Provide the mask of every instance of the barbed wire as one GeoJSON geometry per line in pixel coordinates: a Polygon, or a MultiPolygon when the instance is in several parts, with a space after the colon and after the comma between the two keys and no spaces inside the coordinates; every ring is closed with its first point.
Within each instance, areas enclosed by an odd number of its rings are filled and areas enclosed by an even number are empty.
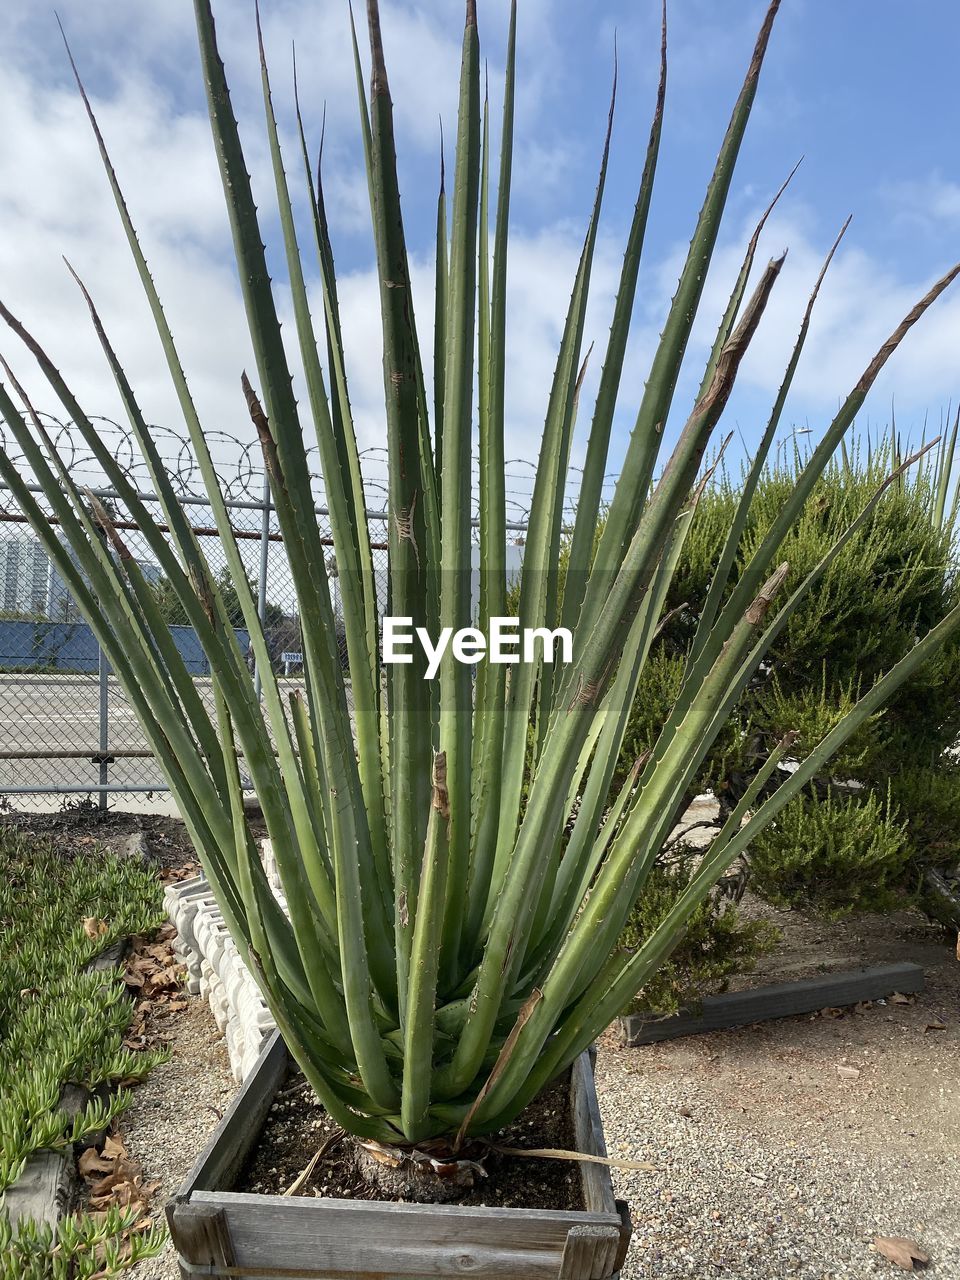
{"type": "MultiPolygon", "coordinates": [[[[206,441],[223,495],[229,503],[248,502],[262,504],[265,488],[265,472],[258,440],[222,429],[206,432],[206,441]]],[[[196,452],[187,434],[163,424],[149,425],[161,461],[178,498],[203,502],[207,497],[196,452]]],[[[110,488],[101,467],[73,423],[52,413],[40,412],[40,418],[71,475],[79,483],[94,489],[110,488]]],[[[91,415],[90,420],[126,477],[139,493],[152,492],[153,486],[149,471],[140,453],[132,429],[105,415],[91,415]]],[[[534,461],[516,456],[505,461],[505,485],[507,521],[516,530],[526,525],[531,508],[537,467],[534,461]]],[[[386,446],[369,446],[359,452],[368,514],[386,520],[389,502],[388,457],[386,446]]],[[[318,447],[313,443],[306,450],[312,488],[319,508],[326,509],[326,495],[318,447]]],[[[26,480],[34,479],[28,462],[7,427],[0,422],[0,443],[26,480]]],[[[573,516],[583,473],[582,467],[570,465],[564,499],[564,513],[573,516]]],[[[479,459],[473,458],[474,493],[472,499],[472,518],[479,519],[479,459]]],[[[0,511],[12,512],[16,506],[9,492],[0,490],[0,511]]],[[[603,478],[603,494],[610,496],[619,474],[609,471],[603,478]]]]}

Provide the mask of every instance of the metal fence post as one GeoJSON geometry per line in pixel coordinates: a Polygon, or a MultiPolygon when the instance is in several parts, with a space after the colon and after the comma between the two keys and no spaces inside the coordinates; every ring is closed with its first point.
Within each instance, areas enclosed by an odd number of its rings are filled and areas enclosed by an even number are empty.
{"type": "Polygon", "coordinates": [[[108,721],[109,667],[106,656],[102,649],[98,644],[99,713],[99,776],[100,790],[98,794],[98,801],[100,810],[106,810],[108,806],[108,793],[106,789],[108,782],[109,725],[108,721]]]}
{"type": "MultiPolygon", "coordinates": [[[[258,593],[258,615],[265,632],[265,627],[267,596],[267,579],[269,552],[269,540],[271,501],[269,478],[265,472],[263,484],[262,512],[258,593]]],[[[259,702],[262,691],[262,674],[257,663],[254,669],[255,694],[259,702]]]]}

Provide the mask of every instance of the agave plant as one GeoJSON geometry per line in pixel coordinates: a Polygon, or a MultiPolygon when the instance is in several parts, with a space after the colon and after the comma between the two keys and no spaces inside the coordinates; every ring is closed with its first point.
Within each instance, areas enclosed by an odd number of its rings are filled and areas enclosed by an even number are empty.
{"type": "MultiPolygon", "coordinates": [[[[610,144],[610,126],[547,405],[520,584],[519,627],[571,630],[572,662],[468,665],[445,653],[434,681],[416,647],[408,663],[385,664],[338,304],[337,280],[321,191],[298,110],[300,150],[323,300],[323,331],[315,327],[261,40],[263,101],[306,399],[298,404],[209,0],[194,0],[200,56],[256,367],[241,387],[262,447],[303,624],[304,690],[283,698],[178,351],[90,104],[83,96],[204,479],[264,686],[259,701],[211,570],[175,494],[121,364],[85,288],[91,315],[162,507],[163,527],[148,511],[45,351],[5,308],[6,320],[28,347],[181,601],[212,666],[216,711],[210,716],[173,645],[150,588],[107,511],[77,487],[10,371],[0,410],[36,476],[63,537],[5,454],[0,470],[95,631],[165,773],[229,925],[293,1053],[331,1116],[353,1135],[406,1144],[446,1137],[453,1148],[512,1119],[599,1034],[668,955],[716,879],[885,698],[960,624],[959,610],[925,636],[760,803],[791,740],[769,757],[661,924],[630,954],[617,949],[618,936],[710,743],[795,606],[864,518],[860,517],[806,580],[792,583],[777,550],[881,369],[909,329],[960,271],[950,270],[892,332],[826,428],[780,517],[731,589],[727,588],[753,492],[779,423],[823,275],[817,280],[690,650],[683,687],[654,748],[613,797],[609,789],[634,691],[657,630],[667,585],[704,482],[703,460],[784,261],[772,260],[746,295],[761,227],[752,237],[689,414],[669,457],[661,457],[664,433],[778,6],[770,3],[727,130],[655,356],[598,546],[594,536],[661,140],[666,52],[592,422],[573,530],[563,528],[563,498],[582,377],[585,316],[610,144]],[[305,451],[317,437],[340,579],[352,699],[348,701],[305,451]],[[241,759],[272,840],[289,915],[271,894],[244,810],[241,759]],[[562,597],[557,569],[561,539],[571,537],[562,597]]],[[[515,84],[516,7],[511,11],[494,220],[491,225],[489,110],[482,100],[476,0],[466,0],[451,233],[441,184],[436,259],[435,361],[429,386],[418,340],[395,160],[393,117],[376,0],[367,0],[372,77],[366,101],[356,31],[352,34],[381,295],[385,429],[389,452],[389,611],[432,634],[471,626],[473,426],[479,420],[480,631],[506,613],[504,454],[506,305],[515,84]]]]}

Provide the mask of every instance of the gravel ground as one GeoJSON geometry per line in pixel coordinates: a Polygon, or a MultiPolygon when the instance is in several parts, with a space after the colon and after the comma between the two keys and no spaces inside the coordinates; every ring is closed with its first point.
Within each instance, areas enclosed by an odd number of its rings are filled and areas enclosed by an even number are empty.
{"type": "Polygon", "coordinates": [[[738,1280],[840,1280],[901,1274],[870,1247],[876,1236],[905,1236],[918,1242],[932,1258],[926,1274],[942,1280],[960,1280],[960,1088],[956,1074],[960,1042],[960,963],[944,943],[916,937],[924,929],[913,916],[829,926],[799,919],[787,928],[784,943],[770,962],[776,975],[799,967],[802,958],[790,944],[801,937],[808,948],[813,938],[842,955],[854,947],[861,963],[882,963],[888,952],[924,963],[928,989],[911,1005],[887,1002],[841,1016],[800,1017],[635,1049],[622,1048],[610,1032],[598,1058],[598,1089],[610,1153],[655,1164],[657,1173],[613,1172],[617,1194],[630,1202],[635,1233],[623,1280],[734,1277],[738,1280]]]}
{"type": "MultiPolygon", "coordinates": [[[[160,1179],[162,1184],[154,1196],[154,1209],[159,1216],[168,1197],[175,1192],[235,1093],[236,1086],[231,1073],[226,1047],[205,1001],[191,999],[188,1010],[175,1018],[167,1034],[173,1054],[169,1062],[156,1068],[142,1085],[134,1091],[134,1102],[121,1120],[121,1129],[130,1155],[141,1162],[145,1180],[160,1179]]],[[[174,1251],[169,1240],[162,1255],[142,1261],[123,1274],[133,1280],[181,1280],[174,1251]]]]}

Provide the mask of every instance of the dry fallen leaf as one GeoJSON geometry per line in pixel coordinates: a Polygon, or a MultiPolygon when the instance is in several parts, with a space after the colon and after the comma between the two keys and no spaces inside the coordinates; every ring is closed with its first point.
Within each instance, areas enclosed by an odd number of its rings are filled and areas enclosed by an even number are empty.
{"type": "Polygon", "coordinates": [[[859,1068],[843,1064],[837,1066],[837,1072],[841,1079],[854,1080],[859,1078],[860,1072],[859,1068]]]}
{"type": "Polygon", "coordinates": [[[86,936],[91,939],[95,939],[107,932],[108,926],[104,920],[92,916],[83,918],[82,923],[83,930],[86,936]]]}
{"type": "Polygon", "coordinates": [[[104,1158],[92,1147],[83,1152],[78,1161],[78,1166],[81,1176],[88,1179],[97,1174],[108,1174],[113,1172],[115,1163],[113,1159],[104,1158]]]}
{"type": "Polygon", "coordinates": [[[941,1031],[946,1030],[946,1023],[939,1019],[927,1023],[925,1030],[926,1032],[933,1031],[941,1031]]]}
{"type": "Polygon", "coordinates": [[[825,1007],[820,1011],[821,1017],[825,1018],[836,1019],[844,1017],[844,1009],[839,1007],[825,1007]]]}
{"type": "Polygon", "coordinates": [[[85,1151],[78,1161],[79,1170],[87,1182],[87,1208],[96,1214],[118,1207],[135,1208],[142,1214],[148,1213],[151,1199],[160,1185],[157,1180],[144,1184],[139,1164],[130,1158],[124,1141],[118,1133],[107,1135],[101,1154],[92,1148],[85,1151]]]}
{"type": "Polygon", "coordinates": [[[121,1159],[127,1157],[127,1151],[121,1139],[116,1135],[108,1135],[105,1140],[102,1153],[104,1159],[121,1159]]]}
{"type": "Polygon", "coordinates": [[[895,991],[889,998],[891,1004],[909,1005],[915,1003],[915,997],[903,994],[895,991]]]}
{"type": "Polygon", "coordinates": [[[914,1240],[900,1237],[877,1237],[873,1243],[874,1249],[892,1262],[898,1267],[907,1271],[913,1271],[915,1262],[923,1266],[930,1262],[930,1257],[914,1240]]]}

